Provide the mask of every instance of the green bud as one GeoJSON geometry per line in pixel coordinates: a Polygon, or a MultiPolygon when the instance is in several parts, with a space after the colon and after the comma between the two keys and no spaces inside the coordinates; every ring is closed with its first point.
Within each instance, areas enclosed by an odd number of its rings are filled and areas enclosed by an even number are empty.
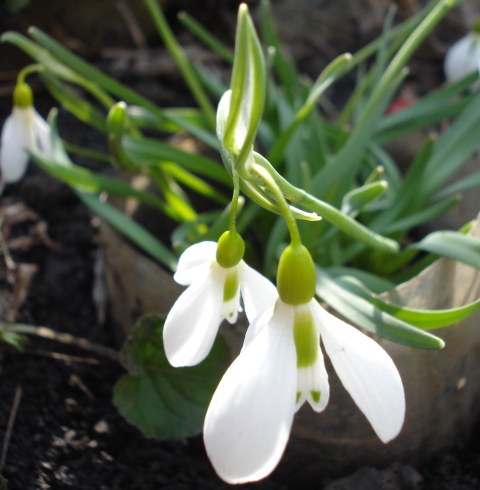
{"type": "Polygon", "coordinates": [[[17,84],[14,90],[13,95],[13,102],[14,106],[21,108],[27,108],[33,106],[33,94],[31,89],[29,85],[23,82],[17,84]]]}
{"type": "Polygon", "coordinates": [[[218,242],[218,245],[216,253],[216,260],[219,265],[224,268],[230,268],[236,266],[243,258],[245,249],[245,245],[241,236],[235,231],[228,231],[223,233],[218,242]]]}
{"type": "Polygon", "coordinates": [[[294,318],[294,340],[297,356],[297,368],[305,368],[311,366],[316,362],[318,354],[318,348],[319,340],[317,330],[309,308],[300,308],[295,309],[294,318]]]}
{"type": "Polygon", "coordinates": [[[315,293],[316,281],[315,267],[309,251],[302,245],[289,245],[281,255],[277,275],[277,287],[280,297],[283,302],[294,306],[307,303],[312,299],[315,293]]]}
{"type": "Polygon", "coordinates": [[[127,107],[125,102],[121,101],[111,107],[107,117],[107,130],[109,134],[122,135],[124,129],[127,116],[126,113],[127,107]]]}

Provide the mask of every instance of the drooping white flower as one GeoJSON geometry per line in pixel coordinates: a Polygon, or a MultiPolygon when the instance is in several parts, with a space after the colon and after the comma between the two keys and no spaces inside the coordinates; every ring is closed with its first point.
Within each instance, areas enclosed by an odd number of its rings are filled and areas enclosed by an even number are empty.
{"type": "Polygon", "coordinates": [[[225,319],[232,324],[236,321],[240,308],[240,295],[242,296],[247,318],[251,321],[259,313],[275,303],[277,295],[276,290],[272,283],[245,263],[240,257],[236,265],[229,267],[222,267],[218,262],[218,246],[216,242],[206,241],[191,246],[181,255],[174,279],[180,284],[189,286],[178,299],[168,314],[164,327],[164,347],[169,363],[176,367],[197,365],[206,357],[211,349],[221,322],[225,319]]]}
{"type": "Polygon", "coordinates": [[[452,45],[445,56],[444,65],[444,72],[447,82],[453,83],[474,72],[479,70],[480,56],[480,33],[472,31],[452,45]]]}
{"type": "Polygon", "coordinates": [[[204,428],[204,439],[207,453],[218,475],[228,483],[235,484],[257,481],[269,475],[280,461],[288,440],[295,412],[306,400],[316,412],[320,412],[327,406],[329,395],[329,385],[319,341],[319,337],[342,383],[366,417],[381,440],[386,443],[397,436],[402,427],[405,411],[405,400],[403,386],[398,372],[391,358],[374,340],[327,312],[313,299],[307,304],[296,306],[289,305],[278,299],[275,306],[262,314],[252,323],[244,349],[225,374],[216,390],[207,412],[204,428]],[[314,327],[309,335],[316,335],[317,342],[303,347],[316,349],[316,360],[309,366],[300,366],[295,336],[297,328],[308,328],[310,321],[314,327]]]}
{"type": "Polygon", "coordinates": [[[274,306],[257,316],[247,331],[243,350],[224,375],[209,405],[204,426],[204,440],[207,453],[217,474],[228,483],[236,484],[256,481],[269,475],[279,462],[287,444],[295,412],[307,401],[315,411],[320,412],[326,407],[329,397],[329,385],[321,348],[321,341],[341,381],[369,422],[380,439],[385,443],[397,436],[403,424],[405,412],[405,398],[401,378],[392,360],[380,345],[356,329],[324,310],[313,297],[315,286],[315,269],[309,252],[300,243],[286,248],[280,260],[277,281],[279,296],[274,306]]]}
{"type": "Polygon", "coordinates": [[[14,183],[22,179],[26,171],[29,158],[26,149],[39,150],[47,154],[51,154],[51,129],[47,122],[41,117],[32,105],[31,89],[25,84],[18,84],[14,93],[14,104],[12,112],[7,118],[2,129],[0,155],[1,179],[3,184],[14,183]]]}

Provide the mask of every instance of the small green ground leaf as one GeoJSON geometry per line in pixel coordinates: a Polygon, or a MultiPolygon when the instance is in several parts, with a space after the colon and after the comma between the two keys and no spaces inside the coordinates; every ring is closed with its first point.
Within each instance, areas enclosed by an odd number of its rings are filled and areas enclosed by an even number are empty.
{"type": "Polygon", "coordinates": [[[163,440],[194,436],[201,432],[205,413],[211,398],[227,366],[228,360],[227,348],[221,337],[218,337],[208,357],[198,366],[186,368],[174,368],[168,362],[163,349],[163,318],[157,315],[148,315],[141,318],[135,327],[133,335],[124,345],[121,353],[126,357],[130,373],[121,378],[114,388],[113,401],[120,413],[132,424],[139,428],[145,435],[163,440]]]}
{"type": "Polygon", "coordinates": [[[7,488],[8,481],[4,477],[0,475],[0,490],[7,490],[8,486],[7,488]]]}
{"type": "MultiPolygon", "coordinates": [[[[3,343],[8,345],[14,348],[19,351],[23,351],[23,341],[21,335],[11,332],[6,331],[0,328],[0,344],[3,343]]],[[[0,488],[1,490],[1,485],[0,488]]]]}

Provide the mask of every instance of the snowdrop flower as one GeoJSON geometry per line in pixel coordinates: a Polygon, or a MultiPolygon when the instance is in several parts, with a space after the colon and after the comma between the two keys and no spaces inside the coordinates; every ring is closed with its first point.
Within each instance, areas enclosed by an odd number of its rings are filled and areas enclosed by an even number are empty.
{"type": "Polygon", "coordinates": [[[14,183],[22,179],[26,171],[29,158],[26,149],[35,150],[40,150],[48,154],[51,154],[51,130],[49,125],[37,112],[33,106],[33,95],[29,86],[24,83],[18,83],[13,93],[13,109],[11,114],[6,120],[2,129],[0,155],[1,180],[3,184],[14,183]]]}
{"type": "Polygon", "coordinates": [[[250,267],[242,260],[244,252],[244,242],[238,233],[229,231],[223,234],[218,243],[207,241],[196,244],[188,248],[180,258],[177,271],[174,276],[175,281],[181,284],[190,286],[179,298],[170,311],[165,322],[163,335],[165,352],[170,364],[176,367],[197,365],[206,357],[211,349],[221,322],[225,319],[232,324],[236,321],[240,308],[240,294],[242,295],[246,316],[251,321],[259,313],[274,304],[277,296],[276,290],[272,283],[250,267]]]}
{"type": "Polygon", "coordinates": [[[480,56],[480,33],[478,32],[472,31],[451,46],[446,55],[444,62],[444,71],[447,82],[453,83],[478,70],[479,70],[480,56]]]}
{"type": "Polygon", "coordinates": [[[372,339],[324,310],[313,297],[315,288],[315,269],[310,255],[303,245],[289,245],[281,257],[277,280],[279,297],[275,304],[256,318],[249,328],[242,351],[224,375],[210,403],[204,424],[204,440],[207,453],[218,475],[228,483],[235,484],[257,481],[269,475],[279,462],[287,444],[295,412],[307,401],[315,411],[320,412],[326,407],[329,397],[329,385],[320,344],[320,339],[340,379],[381,440],[386,443],[398,435],[403,423],[405,411],[405,400],[403,387],[398,371],[388,354],[372,339]]]}

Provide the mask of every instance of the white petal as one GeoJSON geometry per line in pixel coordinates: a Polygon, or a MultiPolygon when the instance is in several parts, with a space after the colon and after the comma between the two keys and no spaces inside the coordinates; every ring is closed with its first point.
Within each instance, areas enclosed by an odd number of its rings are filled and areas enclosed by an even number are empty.
{"type": "Polygon", "coordinates": [[[403,424],[405,413],[405,398],[403,386],[399,373],[390,357],[379,344],[356,329],[330,314],[315,302],[314,313],[321,331],[321,335],[325,348],[342,383],[360,409],[364,414],[381,440],[386,443],[396,437],[400,431],[403,424]]]}
{"type": "Polygon", "coordinates": [[[2,181],[5,183],[11,183],[18,182],[24,175],[26,171],[29,157],[24,148],[35,149],[32,120],[33,122],[31,108],[23,109],[14,106],[12,113],[5,122],[2,130],[0,156],[2,174],[2,181]]]}
{"type": "Polygon", "coordinates": [[[444,67],[444,71],[446,79],[449,83],[453,83],[478,70],[478,67],[480,59],[480,35],[476,33],[471,32],[452,45],[445,56],[444,67]]]}
{"type": "Polygon", "coordinates": [[[224,274],[220,267],[212,267],[208,273],[204,281],[197,282],[188,288],[178,299],[170,311],[165,322],[163,336],[165,352],[168,360],[172,366],[176,367],[196,365],[206,358],[211,349],[221,322],[221,312],[223,300],[223,290],[224,274]]]}
{"type": "Polygon", "coordinates": [[[274,285],[262,275],[248,265],[242,260],[238,266],[240,277],[240,285],[246,316],[251,323],[258,314],[264,311],[274,305],[278,297],[277,291],[274,285]]]}
{"type": "Polygon", "coordinates": [[[288,441],[294,414],[296,386],[296,356],[293,338],[293,328],[291,308],[278,300],[273,316],[268,324],[259,333],[248,347],[243,351],[226,372],[213,397],[207,412],[204,429],[204,439],[207,453],[218,475],[228,483],[236,484],[259,480],[270,474],[279,462],[288,441]]]}
{"type": "MultiPolygon", "coordinates": [[[[275,308],[275,304],[257,316],[254,320],[249,326],[247,330],[242,348],[242,351],[249,345],[256,336],[269,322],[272,317],[275,308]]],[[[293,310],[289,311],[289,315],[290,321],[293,326],[293,310]]]]}
{"type": "Polygon", "coordinates": [[[216,255],[217,243],[212,241],[205,241],[193,245],[186,249],[180,257],[174,279],[178,283],[184,285],[189,285],[198,280],[200,280],[206,276],[213,260],[215,260],[216,255]]]}
{"type": "Polygon", "coordinates": [[[34,108],[33,110],[33,125],[37,148],[48,156],[52,156],[51,127],[37,112],[34,108]]]}

